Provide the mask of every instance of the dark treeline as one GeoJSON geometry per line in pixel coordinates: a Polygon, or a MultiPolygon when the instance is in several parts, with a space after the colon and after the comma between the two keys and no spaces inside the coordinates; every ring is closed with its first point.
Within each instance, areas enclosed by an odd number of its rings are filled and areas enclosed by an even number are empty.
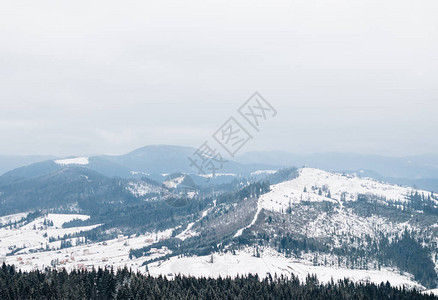
{"type": "Polygon", "coordinates": [[[179,276],[175,276],[173,280],[169,280],[164,277],[153,277],[132,272],[126,269],[116,271],[105,269],[101,269],[90,271],[72,271],[72,272],[48,270],[44,272],[39,271],[23,272],[17,271],[14,267],[3,264],[0,273],[0,299],[169,299],[311,299],[436,299],[433,296],[422,294],[417,291],[391,287],[389,283],[376,285],[370,283],[356,284],[346,279],[335,283],[319,284],[316,277],[310,276],[303,282],[293,275],[289,278],[285,277],[269,276],[263,280],[256,276],[250,275],[233,279],[229,278],[199,278],[179,276]]]}

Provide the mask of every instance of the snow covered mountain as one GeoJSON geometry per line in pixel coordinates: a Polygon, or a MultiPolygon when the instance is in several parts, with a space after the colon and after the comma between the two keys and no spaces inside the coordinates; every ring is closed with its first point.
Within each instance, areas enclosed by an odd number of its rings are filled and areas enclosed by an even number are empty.
{"type": "MultiPolygon", "coordinates": [[[[327,171],[346,172],[360,172],[364,175],[387,182],[419,187],[423,189],[438,190],[438,159],[436,155],[427,155],[404,157],[399,158],[346,153],[319,153],[308,155],[297,155],[280,151],[268,151],[266,152],[250,152],[228,161],[218,173],[248,176],[260,177],[259,171],[266,171],[295,166],[307,166],[322,169],[327,171]]],[[[67,166],[78,165],[91,169],[109,177],[140,178],[145,174],[152,176],[182,172],[196,176],[197,170],[191,167],[187,157],[191,156],[196,150],[195,148],[168,145],[152,145],[137,149],[129,153],[121,155],[101,155],[89,157],[70,157],[59,159],[52,158],[46,161],[50,157],[0,157],[0,175],[7,170],[8,177],[42,175],[49,170],[58,169],[67,166]],[[19,168],[15,171],[14,166],[19,168]]],[[[232,176],[222,176],[221,182],[233,180],[232,176]]]]}
{"type": "MultiPolygon", "coordinates": [[[[225,203],[221,201],[209,212],[208,217],[190,227],[196,237],[213,237],[218,231],[229,243],[220,244],[216,259],[206,256],[197,258],[174,258],[167,262],[148,265],[151,272],[195,274],[206,273],[213,276],[239,274],[247,272],[256,272],[263,275],[267,272],[289,272],[302,273],[313,272],[329,281],[331,277],[337,278],[348,276],[360,281],[378,281],[385,277],[394,283],[407,282],[433,287],[436,281],[437,259],[437,197],[431,192],[384,183],[368,178],[361,178],[354,174],[331,173],[316,169],[304,168],[297,171],[296,178],[270,186],[270,191],[257,197],[257,193],[250,193],[235,203],[225,203]],[[221,267],[220,262],[227,264],[221,267]]],[[[190,239],[182,245],[189,246],[190,239]]]]}
{"type": "MultiPolygon", "coordinates": [[[[275,211],[280,211],[285,210],[292,203],[298,203],[304,201],[315,201],[319,202],[326,201],[331,202],[354,201],[361,195],[379,198],[390,203],[398,202],[405,203],[408,201],[409,195],[413,193],[414,189],[391,184],[383,183],[370,178],[363,178],[359,177],[355,174],[343,174],[328,172],[322,170],[310,168],[304,168],[299,170],[299,176],[295,179],[278,184],[273,186],[270,192],[262,196],[259,204],[262,208],[275,211]]],[[[431,192],[418,190],[417,192],[429,197],[433,194],[431,192]]]]}
{"type": "MultiPolygon", "coordinates": [[[[255,273],[263,277],[267,274],[288,274],[292,272],[303,278],[309,273],[315,274],[323,281],[348,277],[355,281],[379,283],[388,280],[393,284],[420,288],[433,287],[437,284],[438,256],[438,198],[434,193],[381,182],[355,174],[333,173],[311,168],[261,171],[265,176],[202,188],[191,194],[178,194],[178,190],[194,183],[190,176],[181,172],[170,175],[164,174],[162,184],[146,179],[110,179],[84,168],[85,159],[61,161],[63,171],[47,177],[49,185],[74,176],[75,180],[62,183],[66,186],[86,186],[73,194],[78,198],[77,215],[63,215],[43,210],[0,217],[0,255],[3,259],[24,269],[43,268],[49,265],[71,269],[112,265],[117,267],[124,266],[154,275],[163,274],[170,278],[178,273],[200,276],[220,276],[255,273]],[[161,199],[184,200],[183,205],[172,205],[161,199]],[[100,199],[99,206],[88,206],[83,203],[100,199]],[[93,197],[83,198],[84,190],[93,197]]],[[[35,181],[25,181],[19,185],[24,192],[21,197],[32,194],[35,181]]],[[[0,202],[12,198],[12,193],[1,189],[0,202]]],[[[45,184],[39,176],[36,181],[45,184]]]]}
{"type": "MultiPolygon", "coordinates": [[[[187,147],[164,145],[156,145],[143,147],[123,155],[102,155],[87,157],[71,157],[41,161],[10,170],[4,174],[0,176],[0,185],[4,182],[8,183],[46,175],[52,172],[60,170],[67,167],[80,167],[92,170],[108,177],[133,178],[139,179],[143,177],[149,177],[155,180],[161,181],[160,175],[165,174],[183,173],[198,177],[197,184],[203,184],[211,174],[200,174],[203,176],[198,176],[198,170],[191,165],[188,158],[197,150],[195,148],[187,147]]],[[[248,176],[258,170],[271,169],[274,167],[262,163],[248,164],[241,164],[231,160],[227,160],[222,169],[217,171],[217,175],[225,175],[213,178],[213,180],[222,182],[232,181],[235,176],[248,176]]]]}

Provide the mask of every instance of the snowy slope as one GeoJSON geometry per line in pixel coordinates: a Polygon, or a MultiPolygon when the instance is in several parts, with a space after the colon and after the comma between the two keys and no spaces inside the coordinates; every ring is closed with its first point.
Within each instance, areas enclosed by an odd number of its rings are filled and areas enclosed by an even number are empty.
{"type": "MultiPolygon", "coordinates": [[[[386,201],[406,201],[406,195],[411,193],[412,189],[379,182],[371,179],[308,168],[300,169],[298,178],[271,186],[271,191],[258,197],[256,216],[249,215],[246,222],[235,226],[231,232],[237,231],[235,237],[241,235],[244,229],[254,226],[257,231],[267,224],[257,220],[261,212],[284,218],[288,233],[305,235],[310,238],[325,238],[329,237],[334,246],[350,243],[351,237],[361,238],[366,235],[373,239],[379,232],[392,233],[402,232],[411,225],[407,223],[392,223],[380,215],[360,216],[345,204],[356,199],[359,194],[374,195],[386,201]],[[316,202],[328,201],[335,203],[332,211],[318,210],[317,205],[326,205],[321,203],[312,203],[309,209],[317,209],[316,218],[308,218],[304,226],[298,226],[290,220],[304,222],[305,206],[303,202],[316,202]],[[282,214],[294,203],[299,209],[282,214]]],[[[7,262],[26,270],[46,267],[54,260],[61,261],[58,266],[73,269],[111,265],[115,267],[127,266],[145,273],[144,262],[173,252],[166,248],[154,249],[150,255],[129,259],[129,250],[142,248],[172,237],[173,228],[163,232],[145,233],[135,237],[124,237],[99,243],[85,244],[72,242],[73,247],[60,250],[61,240],[49,242],[50,237],[54,238],[91,229],[99,225],[63,229],[61,225],[74,219],[86,220],[90,216],[82,215],[69,215],[49,214],[16,229],[10,228],[0,228],[0,254],[16,251],[14,255],[6,257],[7,262]],[[50,251],[41,252],[47,245],[50,251]],[[45,225],[50,221],[50,226],[45,225]]],[[[340,279],[347,277],[355,281],[369,281],[377,283],[388,280],[394,285],[422,288],[412,278],[409,274],[401,274],[398,270],[385,268],[369,270],[361,269],[350,269],[341,264],[323,264],[320,260],[312,265],[312,257],[298,256],[286,257],[269,248],[262,248],[261,257],[255,257],[253,248],[239,250],[235,256],[230,253],[213,253],[213,263],[211,256],[199,257],[177,257],[148,264],[149,271],[153,275],[182,274],[200,276],[234,276],[238,274],[256,273],[263,277],[268,273],[288,275],[292,272],[303,279],[310,273],[315,274],[324,282],[340,279]]],[[[205,209],[199,218],[190,223],[179,233],[176,237],[186,242],[192,238],[203,234],[203,228],[195,225],[214,217],[215,206],[205,209]]],[[[139,197],[161,189],[139,181],[131,181],[126,188],[133,194],[139,197]]],[[[169,180],[164,183],[168,188],[175,188],[183,182],[185,174],[169,180]]],[[[0,222],[23,218],[24,214],[1,217],[0,222]]],[[[419,191],[427,196],[429,192],[419,191]]],[[[311,255],[325,255],[315,252],[311,255]]]]}
{"type": "Polygon", "coordinates": [[[48,214],[44,217],[41,217],[19,228],[22,230],[29,230],[33,228],[34,226],[37,227],[43,227],[44,223],[44,220],[53,222],[53,226],[49,227],[55,229],[60,229],[64,223],[66,223],[76,219],[82,220],[86,220],[90,218],[91,217],[87,215],[73,214],[48,214]]]}
{"type": "Polygon", "coordinates": [[[227,176],[236,177],[237,175],[233,173],[210,173],[206,174],[199,174],[197,175],[205,178],[211,178],[216,177],[227,176]]]}
{"type": "Polygon", "coordinates": [[[151,193],[158,193],[162,192],[162,189],[156,186],[143,182],[130,182],[126,188],[131,194],[137,197],[141,197],[151,193]]]}
{"type": "Polygon", "coordinates": [[[78,158],[73,158],[57,160],[53,161],[57,164],[62,166],[69,165],[87,165],[89,164],[89,160],[88,157],[76,157],[78,158]]]}
{"type": "MultiPolygon", "coordinates": [[[[73,246],[61,250],[61,241],[56,239],[65,235],[78,233],[90,230],[101,224],[68,228],[62,228],[62,224],[76,219],[87,220],[90,216],[75,214],[48,214],[24,225],[20,225],[15,228],[6,227],[0,229],[0,260],[15,265],[22,270],[43,269],[50,266],[53,260],[57,261],[56,266],[62,267],[68,270],[86,268],[87,266],[102,267],[110,265],[116,268],[126,266],[144,271],[143,261],[172,253],[167,249],[157,249],[151,256],[129,260],[129,249],[137,249],[171,237],[173,229],[141,235],[131,238],[121,236],[119,238],[99,243],[77,245],[77,240],[84,242],[84,237],[76,237],[69,240],[73,246]],[[56,238],[51,242],[49,238],[56,238]],[[14,254],[9,256],[5,254],[14,254]]],[[[16,218],[17,214],[3,217],[8,220],[16,218]]]]}
{"type": "Polygon", "coordinates": [[[432,294],[436,296],[438,295],[438,289],[429,289],[431,290],[426,290],[422,292],[425,294],[432,294]]]}
{"type": "Polygon", "coordinates": [[[122,237],[110,240],[104,242],[75,246],[63,249],[58,249],[50,251],[31,253],[18,253],[13,256],[6,257],[6,263],[15,265],[22,270],[43,269],[51,266],[51,261],[57,260],[57,268],[64,268],[70,271],[74,269],[94,268],[110,266],[114,267],[115,269],[125,267],[131,268],[135,271],[143,271],[146,269],[141,265],[145,260],[163,256],[172,252],[164,248],[156,249],[155,253],[147,258],[143,257],[138,259],[129,260],[129,253],[130,249],[134,249],[153,244],[160,240],[171,237],[172,230],[166,230],[166,231],[154,233],[147,233],[134,238],[122,237]]]}
{"type": "MultiPolygon", "coordinates": [[[[411,188],[403,187],[379,182],[369,178],[360,178],[354,175],[334,173],[312,168],[303,168],[298,171],[299,174],[297,178],[277,184],[271,186],[271,191],[261,196],[258,201],[258,209],[251,223],[247,226],[237,231],[234,237],[240,236],[244,229],[251,227],[256,221],[262,209],[277,212],[285,212],[291,204],[299,203],[304,201],[311,202],[319,202],[326,201],[340,204],[337,213],[328,218],[326,213],[322,212],[318,219],[313,222],[310,226],[306,228],[312,236],[326,235],[330,231],[330,227],[336,228],[338,233],[347,232],[356,233],[359,235],[365,233],[371,235],[376,227],[383,227],[388,226],[384,219],[376,217],[362,218],[348,211],[343,209],[343,201],[356,201],[358,195],[361,194],[377,196],[388,201],[395,201],[406,202],[406,196],[415,190],[411,188]]],[[[418,191],[426,196],[431,195],[429,191],[418,191]]],[[[402,230],[405,226],[401,226],[394,225],[396,230],[402,230]]],[[[292,210],[291,214],[296,214],[292,210]]]]}
{"type": "Polygon", "coordinates": [[[12,223],[17,222],[23,219],[27,216],[28,213],[16,213],[18,214],[9,215],[0,217],[0,225],[4,225],[12,223]]]}
{"type": "MultiPolygon", "coordinates": [[[[64,214],[50,214],[36,219],[35,220],[17,228],[0,228],[0,253],[10,253],[15,250],[20,249],[19,253],[23,253],[31,250],[43,248],[48,245],[52,246],[49,240],[50,237],[57,238],[66,235],[90,230],[100,225],[66,228],[62,228],[63,224],[72,220],[77,219],[85,220],[90,217],[86,215],[64,214]],[[49,221],[54,225],[47,225],[49,221]]],[[[13,215],[11,216],[5,216],[4,218],[12,217],[17,215],[13,215]]]]}
{"type": "MultiPolygon", "coordinates": [[[[345,201],[353,201],[357,199],[357,195],[361,194],[372,195],[391,201],[395,201],[406,202],[406,196],[411,193],[414,189],[390,184],[382,183],[369,178],[360,178],[354,175],[333,173],[311,168],[304,168],[299,170],[299,176],[292,180],[284,182],[271,186],[271,192],[263,195],[260,199],[259,206],[267,210],[278,211],[286,210],[290,203],[297,203],[303,201],[324,201],[339,202],[343,197],[345,201]],[[330,198],[327,197],[327,191],[330,191],[330,198]],[[320,189],[324,192],[319,196],[320,189]]],[[[424,193],[426,197],[432,193],[425,191],[419,191],[419,193],[424,193]]]]}
{"type": "Polygon", "coordinates": [[[285,258],[273,250],[269,249],[261,253],[260,258],[253,256],[253,249],[247,249],[239,251],[234,255],[230,253],[216,253],[211,256],[199,256],[178,258],[174,257],[167,261],[148,264],[150,274],[154,276],[163,275],[168,276],[178,274],[197,276],[209,276],[214,277],[223,276],[229,276],[234,277],[238,275],[250,274],[257,274],[263,278],[269,273],[273,276],[283,274],[289,277],[292,272],[300,278],[300,280],[304,280],[308,274],[316,274],[318,279],[322,282],[328,282],[333,278],[334,281],[341,279],[348,278],[356,282],[370,282],[379,283],[388,281],[393,285],[398,286],[415,287],[423,290],[423,287],[414,282],[409,274],[405,274],[401,275],[397,270],[392,270],[384,268],[380,270],[358,270],[320,266],[314,266],[309,262],[304,260],[285,258]]]}
{"type": "Polygon", "coordinates": [[[183,181],[185,177],[185,175],[184,175],[171,179],[170,178],[162,183],[166,187],[170,189],[177,188],[183,181]]]}
{"type": "Polygon", "coordinates": [[[274,174],[278,171],[276,170],[259,170],[255,171],[250,174],[251,176],[266,175],[274,174]]]}

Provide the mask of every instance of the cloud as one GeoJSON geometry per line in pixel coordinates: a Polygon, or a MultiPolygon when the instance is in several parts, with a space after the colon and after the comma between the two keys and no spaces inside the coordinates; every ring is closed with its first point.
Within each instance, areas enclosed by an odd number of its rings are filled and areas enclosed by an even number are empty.
{"type": "Polygon", "coordinates": [[[136,135],[135,134],[132,130],[128,129],[124,129],[120,131],[111,131],[97,128],[95,132],[97,139],[102,141],[105,143],[112,145],[119,145],[131,143],[136,139],[136,135]]]}
{"type": "MultiPolygon", "coordinates": [[[[279,114],[247,148],[279,148],[290,151],[311,152],[336,150],[390,154],[436,152],[438,142],[431,139],[438,124],[437,117],[438,46],[436,16],[438,12],[438,1],[426,0],[419,4],[406,0],[352,2],[347,0],[309,1],[264,0],[260,1],[160,1],[134,1],[121,4],[115,1],[81,1],[67,2],[45,1],[1,1],[0,6],[0,117],[3,127],[0,144],[5,145],[12,141],[30,153],[34,152],[76,154],[91,152],[123,151],[150,143],[163,143],[199,145],[219,126],[257,89],[277,108],[279,114]],[[80,141],[77,145],[67,142],[60,144],[59,137],[68,141],[80,141]],[[31,120],[48,120],[48,125],[42,125],[31,120]]],[[[3,146],[0,151],[6,155],[10,148],[3,146]]]]}

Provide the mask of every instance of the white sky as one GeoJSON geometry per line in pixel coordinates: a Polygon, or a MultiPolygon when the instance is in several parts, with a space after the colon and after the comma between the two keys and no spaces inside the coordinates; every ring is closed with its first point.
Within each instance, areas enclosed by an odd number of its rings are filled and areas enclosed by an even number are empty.
{"type": "Polygon", "coordinates": [[[278,149],[297,153],[335,151],[402,155],[438,152],[438,1],[371,0],[227,1],[4,1],[0,1],[0,154],[50,154],[61,155],[109,153],[123,153],[148,144],[177,144],[197,147],[213,133],[257,89],[278,111],[277,117],[269,121],[242,151],[278,149]]]}

